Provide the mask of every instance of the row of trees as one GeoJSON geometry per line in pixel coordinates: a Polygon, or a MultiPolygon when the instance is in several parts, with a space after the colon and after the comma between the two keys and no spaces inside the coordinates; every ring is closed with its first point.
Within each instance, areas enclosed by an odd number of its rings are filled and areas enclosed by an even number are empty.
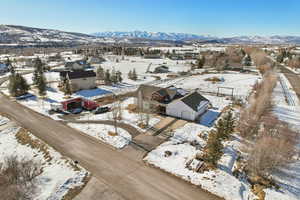
{"type": "MultiPolygon", "coordinates": [[[[30,88],[30,87],[26,80],[22,75],[16,72],[15,71],[14,67],[10,64],[10,70],[9,83],[8,87],[10,95],[15,97],[23,95],[27,93],[30,88]]],[[[44,70],[42,61],[38,58],[34,61],[34,71],[32,81],[33,79],[33,83],[37,88],[40,96],[42,96],[46,95],[46,79],[44,75],[44,70]]]]}
{"type": "Polygon", "coordinates": [[[119,70],[117,71],[114,70],[114,69],[111,71],[107,69],[106,71],[100,66],[99,66],[96,71],[97,79],[100,80],[104,81],[106,85],[107,84],[110,84],[114,83],[114,84],[122,82],[123,78],[122,80],[122,74],[119,70]]]}
{"type": "Polygon", "coordinates": [[[253,139],[255,138],[257,133],[257,129],[259,128],[260,120],[263,115],[268,112],[271,107],[271,101],[273,89],[275,88],[277,80],[277,75],[272,71],[268,71],[263,75],[263,79],[261,82],[257,82],[254,86],[253,89],[253,93],[249,98],[249,103],[250,105],[242,109],[239,121],[238,129],[241,135],[246,138],[249,139],[253,139]]]}

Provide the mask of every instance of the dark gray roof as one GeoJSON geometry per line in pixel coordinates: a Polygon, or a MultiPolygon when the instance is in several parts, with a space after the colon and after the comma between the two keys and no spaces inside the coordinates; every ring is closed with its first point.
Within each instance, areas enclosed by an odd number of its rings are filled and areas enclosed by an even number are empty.
{"type": "Polygon", "coordinates": [[[96,77],[96,73],[95,72],[90,70],[90,71],[64,71],[60,72],[60,76],[65,78],[67,75],[69,78],[70,79],[86,78],[91,77],[96,77]]]}
{"type": "Polygon", "coordinates": [[[202,95],[195,91],[196,92],[190,93],[192,94],[187,95],[180,100],[195,111],[198,111],[198,109],[197,109],[199,105],[202,101],[206,101],[209,102],[209,100],[202,96],[202,95]]]}

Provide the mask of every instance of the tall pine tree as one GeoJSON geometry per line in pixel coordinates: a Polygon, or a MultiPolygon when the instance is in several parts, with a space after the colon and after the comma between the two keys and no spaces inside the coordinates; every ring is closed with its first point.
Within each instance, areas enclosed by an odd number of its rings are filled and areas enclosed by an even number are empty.
{"type": "Polygon", "coordinates": [[[137,78],[137,74],[135,68],[134,68],[132,72],[132,78],[131,79],[136,81],[138,77],[137,78]]]}
{"type": "Polygon", "coordinates": [[[37,79],[37,85],[38,91],[40,96],[42,96],[46,95],[46,85],[47,87],[46,83],[46,80],[44,75],[42,74],[44,73],[40,73],[37,79]]]}
{"type": "Polygon", "coordinates": [[[104,77],[105,84],[111,84],[111,75],[109,70],[107,69],[105,73],[105,79],[104,77]]]}
{"type": "Polygon", "coordinates": [[[72,95],[72,91],[71,86],[69,80],[70,79],[66,79],[64,82],[63,89],[65,96],[70,95],[72,95]]]}

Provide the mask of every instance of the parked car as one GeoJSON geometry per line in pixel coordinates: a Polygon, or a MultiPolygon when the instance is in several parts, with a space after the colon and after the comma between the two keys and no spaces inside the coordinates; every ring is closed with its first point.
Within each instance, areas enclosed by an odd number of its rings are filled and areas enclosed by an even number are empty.
{"type": "Polygon", "coordinates": [[[68,111],[72,114],[79,114],[84,110],[81,108],[76,108],[68,111]]]}
{"type": "Polygon", "coordinates": [[[99,107],[92,112],[95,114],[99,114],[108,112],[110,110],[109,107],[99,107]]]}

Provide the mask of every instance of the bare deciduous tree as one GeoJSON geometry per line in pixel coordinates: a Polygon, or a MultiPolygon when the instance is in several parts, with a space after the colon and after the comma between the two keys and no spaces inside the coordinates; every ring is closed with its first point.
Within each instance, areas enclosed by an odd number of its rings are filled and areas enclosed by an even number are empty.
{"type": "Polygon", "coordinates": [[[27,161],[23,160],[18,160],[17,157],[8,157],[1,166],[0,173],[0,193],[1,199],[18,200],[22,199],[23,200],[31,199],[31,194],[35,191],[36,187],[36,177],[40,175],[42,171],[40,163],[37,163],[31,160],[27,161]]]}
{"type": "Polygon", "coordinates": [[[270,119],[265,121],[272,124],[266,124],[259,132],[260,135],[255,144],[251,145],[249,149],[249,156],[247,162],[247,171],[253,176],[257,176],[267,178],[272,172],[280,167],[287,165],[291,161],[293,156],[297,152],[295,147],[297,139],[297,133],[293,131],[284,123],[280,121],[274,117],[270,117],[270,119]]]}

